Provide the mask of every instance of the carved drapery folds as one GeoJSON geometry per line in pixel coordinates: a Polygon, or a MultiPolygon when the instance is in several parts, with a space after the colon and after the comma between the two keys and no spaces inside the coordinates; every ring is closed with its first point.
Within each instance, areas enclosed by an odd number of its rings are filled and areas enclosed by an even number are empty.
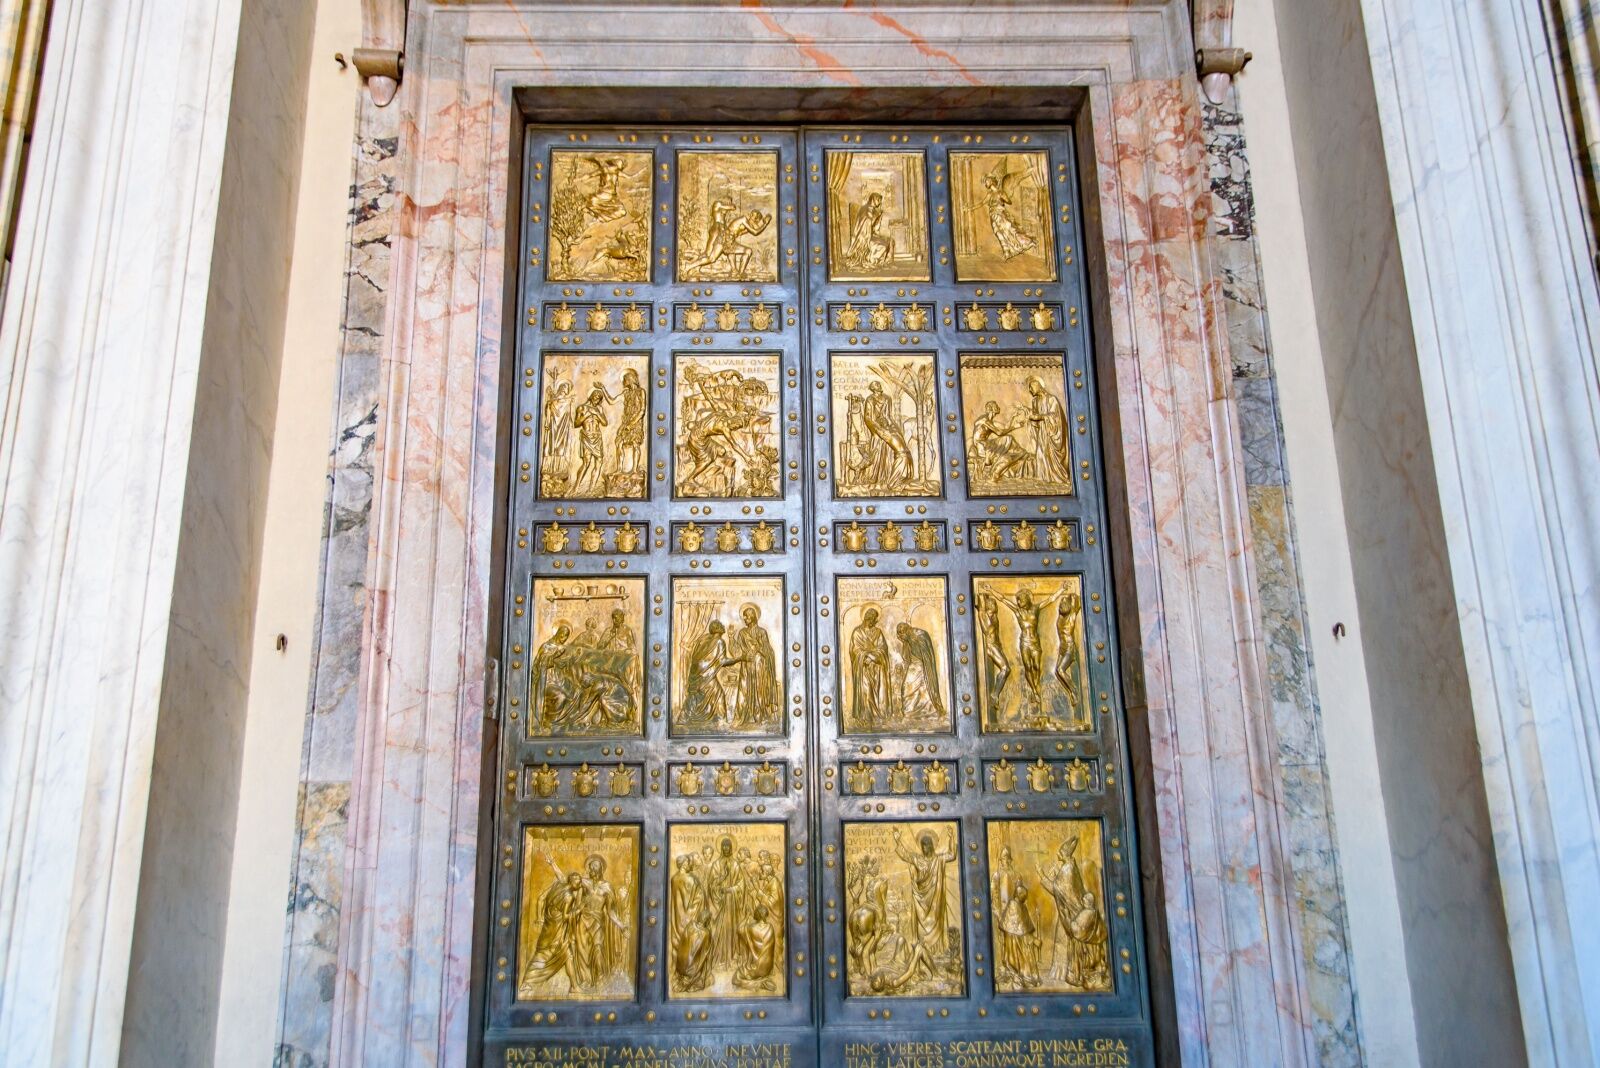
{"type": "Polygon", "coordinates": [[[380,107],[387,105],[394,97],[403,74],[406,14],[407,0],[362,0],[363,28],[361,45],[352,52],[353,63],[365,82],[375,104],[380,107]]]}

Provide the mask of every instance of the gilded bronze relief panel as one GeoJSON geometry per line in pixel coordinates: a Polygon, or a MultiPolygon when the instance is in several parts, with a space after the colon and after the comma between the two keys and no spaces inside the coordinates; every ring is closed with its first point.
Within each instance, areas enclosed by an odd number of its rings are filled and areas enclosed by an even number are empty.
{"type": "Polygon", "coordinates": [[[939,421],[935,379],[935,359],[931,353],[833,353],[831,362],[835,487],[840,497],[863,498],[934,497],[941,496],[939,421]]]}
{"type": "Polygon", "coordinates": [[[949,634],[946,583],[944,577],[889,576],[881,578],[842,577],[837,580],[837,609],[841,633],[840,678],[842,729],[845,734],[912,734],[945,733],[952,729],[949,696],[949,634]]]}
{"type": "Polygon", "coordinates": [[[650,151],[621,150],[555,149],[550,153],[549,245],[548,278],[552,281],[597,282],[646,282],[651,276],[653,161],[650,151]]]}
{"type": "Polygon", "coordinates": [[[1016,152],[949,152],[949,166],[953,224],[953,244],[958,282],[1054,282],[1057,276],[1052,213],[1052,187],[1048,152],[1039,150],[1016,152]]]}
{"type": "Polygon", "coordinates": [[[989,733],[1088,731],[1093,729],[1085,692],[1087,654],[1084,644],[1082,579],[1074,575],[1044,575],[1038,576],[982,575],[973,577],[973,604],[982,730],[989,733]]]}
{"type": "Polygon", "coordinates": [[[633,995],[637,960],[640,829],[636,825],[529,826],[524,829],[522,859],[523,872],[517,955],[517,997],[527,1001],[604,1001],[633,995]]]}
{"type": "Polygon", "coordinates": [[[674,577],[672,591],[672,677],[671,726],[673,734],[683,736],[779,735],[785,728],[784,677],[778,666],[785,606],[784,585],[782,578],[714,578],[674,577]],[[778,637],[775,644],[772,628],[776,622],[778,637]]]}
{"type": "Polygon", "coordinates": [[[554,352],[544,355],[539,421],[539,495],[547,499],[641,499],[647,495],[646,445],[650,402],[647,386],[650,358],[646,353],[621,355],[554,352]]]}
{"type": "Polygon", "coordinates": [[[641,735],[644,697],[643,642],[645,619],[645,579],[571,579],[538,578],[532,582],[532,646],[526,727],[530,737],[641,735]]]}
{"type": "Polygon", "coordinates": [[[958,824],[952,821],[883,822],[846,822],[842,839],[847,919],[846,936],[848,989],[851,995],[894,998],[961,997],[965,983],[965,948],[958,824]]]}
{"type": "Polygon", "coordinates": [[[688,151],[677,154],[678,191],[677,276],[683,282],[778,282],[778,154],[774,152],[724,152],[688,151]]]}
{"type": "Polygon", "coordinates": [[[674,407],[674,488],[681,498],[780,498],[782,486],[780,354],[774,352],[757,354],[723,353],[680,353],[675,356],[674,407]]]}
{"type": "Polygon", "coordinates": [[[1098,820],[994,820],[987,824],[991,914],[995,952],[994,984],[998,993],[1106,993],[1112,991],[1110,939],[1103,883],[1104,853],[1098,820]]]}
{"type": "Polygon", "coordinates": [[[675,823],[670,829],[668,996],[675,999],[749,999],[782,998],[786,992],[786,833],[782,823],[675,823]]]}
{"type": "Polygon", "coordinates": [[[925,159],[921,152],[830,150],[826,152],[828,277],[836,281],[928,281],[931,275],[925,159]]]}
{"type": "MultiPolygon", "coordinates": [[[[960,360],[961,396],[971,494],[984,497],[1067,496],[1074,492],[1073,457],[1073,418],[1067,414],[1064,357],[1058,353],[964,353],[960,360]]],[[[1087,430],[1087,413],[1081,413],[1080,425],[1087,430]]]]}

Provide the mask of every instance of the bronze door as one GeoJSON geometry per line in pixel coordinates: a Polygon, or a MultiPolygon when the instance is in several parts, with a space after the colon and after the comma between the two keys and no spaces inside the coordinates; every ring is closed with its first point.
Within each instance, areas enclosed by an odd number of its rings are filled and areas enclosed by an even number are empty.
{"type": "Polygon", "coordinates": [[[523,326],[517,358],[499,749],[487,955],[485,1058],[490,1064],[855,1065],[1152,1064],[1141,916],[1103,527],[1105,508],[1078,247],[1075,162],[1067,129],[532,128],[524,155],[523,326]]]}

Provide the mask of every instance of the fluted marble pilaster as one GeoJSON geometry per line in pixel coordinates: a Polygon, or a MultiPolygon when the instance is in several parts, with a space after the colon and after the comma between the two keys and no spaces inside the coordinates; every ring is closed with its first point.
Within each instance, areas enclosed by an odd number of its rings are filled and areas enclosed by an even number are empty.
{"type": "MultiPolygon", "coordinates": [[[[202,357],[210,302],[217,298],[213,258],[241,12],[240,0],[132,0],[117,4],[59,0],[53,6],[9,287],[0,324],[0,762],[0,1062],[19,1065],[147,1063],[126,1048],[127,997],[140,972],[134,956],[159,800],[152,789],[160,713],[173,680],[174,648],[198,652],[210,636],[181,633],[204,618],[184,618],[174,607],[184,540],[191,539],[214,569],[221,547],[186,510],[206,508],[216,528],[232,522],[226,503],[196,495],[189,468],[199,397],[218,388],[202,357]]],[[[223,678],[232,664],[180,665],[190,679],[223,678]]],[[[247,302],[230,310],[239,322],[252,322],[247,302]]],[[[190,693],[194,709],[217,695],[190,693]]]]}
{"type": "Polygon", "coordinates": [[[1531,1064],[1575,1066],[1600,1063],[1600,762],[1600,450],[1600,383],[1597,379],[1600,303],[1584,230],[1584,208],[1563,126],[1561,81],[1539,0],[1362,0],[1402,260],[1507,921],[1524,1039],[1531,1064]]]}

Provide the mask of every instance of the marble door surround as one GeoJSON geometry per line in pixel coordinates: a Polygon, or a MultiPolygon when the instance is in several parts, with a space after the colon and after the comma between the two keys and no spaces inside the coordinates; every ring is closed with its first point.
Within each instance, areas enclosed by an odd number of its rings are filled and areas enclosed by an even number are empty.
{"type": "Polygon", "coordinates": [[[1218,271],[1205,237],[1209,197],[1186,0],[961,5],[908,2],[870,7],[454,1],[410,4],[404,78],[389,108],[400,108],[399,193],[378,420],[357,749],[333,1006],[333,1064],[463,1064],[477,1026],[472,995],[486,661],[498,612],[493,538],[503,491],[501,411],[515,240],[514,151],[526,118],[675,119],[674,102],[695,101],[694,120],[827,118],[846,108],[852,121],[980,118],[1006,105],[1076,122],[1083,161],[1092,284],[1102,293],[1093,314],[1113,479],[1123,490],[1118,527],[1131,722],[1147,733],[1145,857],[1162,902],[1152,952],[1170,958],[1168,1047],[1187,1064],[1309,1064],[1315,1059],[1281,812],[1218,271]]]}

